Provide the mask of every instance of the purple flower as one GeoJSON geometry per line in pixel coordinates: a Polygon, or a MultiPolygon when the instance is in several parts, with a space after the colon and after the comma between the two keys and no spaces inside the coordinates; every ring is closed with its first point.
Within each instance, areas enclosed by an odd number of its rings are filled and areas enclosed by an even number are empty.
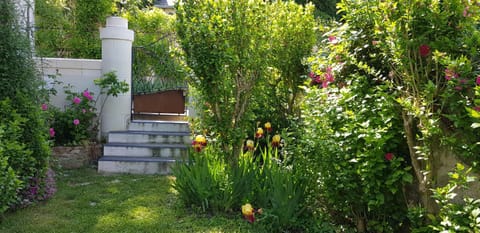
{"type": "Polygon", "coordinates": [[[80,123],[79,119],[74,119],[73,122],[74,126],[75,125],[81,124],[80,123]]]}
{"type": "Polygon", "coordinates": [[[41,109],[44,111],[48,110],[48,105],[44,103],[41,105],[41,109]]]}
{"type": "Polygon", "coordinates": [[[81,100],[79,97],[75,96],[73,99],[73,103],[78,104],[82,101],[81,100]]]}
{"type": "Polygon", "coordinates": [[[476,77],[476,84],[479,85],[480,85],[480,75],[476,77]]]}

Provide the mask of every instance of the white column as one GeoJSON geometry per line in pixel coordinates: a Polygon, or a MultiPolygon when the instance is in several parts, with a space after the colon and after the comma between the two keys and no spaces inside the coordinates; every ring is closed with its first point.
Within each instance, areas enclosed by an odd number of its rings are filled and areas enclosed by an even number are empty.
{"type": "MultiPolygon", "coordinates": [[[[126,19],[119,17],[109,17],[107,20],[106,27],[100,29],[100,37],[102,41],[102,74],[114,71],[120,81],[126,81],[131,88],[132,44],[134,37],[134,32],[128,29],[128,22],[126,19]]],[[[126,130],[131,114],[131,89],[126,93],[121,94],[116,97],[111,96],[107,99],[102,113],[101,124],[101,134],[105,136],[109,132],[113,130],[126,130]]]]}

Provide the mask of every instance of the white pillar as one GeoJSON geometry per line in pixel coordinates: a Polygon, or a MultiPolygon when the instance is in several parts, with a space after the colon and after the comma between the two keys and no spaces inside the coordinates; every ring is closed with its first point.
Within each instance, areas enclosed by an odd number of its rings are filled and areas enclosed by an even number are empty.
{"type": "MultiPolygon", "coordinates": [[[[132,44],[134,37],[134,32],[128,29],[128,22],[126,19],[119,17],[109,17],[107,20],[106,27],[100,29],[100,37],[102,41],[102,74],[114,71],[120,81],[126,81],[131,88],[132,44]]],[[[109,132],[113,130],[126,130],[131,114],[131,89],[126,93],[121,94],[116,97],[111,96],[107,99],[102,113],[101,126],[101,134],[105,136],[109,132]]]]}

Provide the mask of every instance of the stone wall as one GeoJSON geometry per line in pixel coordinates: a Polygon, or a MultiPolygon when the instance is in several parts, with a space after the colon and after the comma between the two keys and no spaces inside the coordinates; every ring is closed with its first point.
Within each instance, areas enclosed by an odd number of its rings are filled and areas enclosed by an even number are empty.
{"type": "Polygon", "coordinates": [[[53,147],[52,152],[52,156],[54,160],[61,168],[72,169],[84,167],[88,165],[92,165],[97,163],[98,159],[102,154],[102,145],[92,144],[91,145],[71,146],[59,146],[53,147]]]}

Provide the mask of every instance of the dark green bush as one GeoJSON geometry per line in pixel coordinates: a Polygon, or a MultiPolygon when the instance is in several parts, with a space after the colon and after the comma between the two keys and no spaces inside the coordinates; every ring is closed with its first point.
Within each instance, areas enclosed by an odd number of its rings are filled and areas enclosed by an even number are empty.
{"type": "Polygon", "coordinates": [[[26,119],[22,117],[11,108],[9,100],[4,100],[0,102],[0,115],[2,119],[0,123],[0,194],[0,214],[7,210],[12,205],[17,203],[19,190],[23,187],[24,184],[21,179],[17,175],[17,173],[23,173],[23,166],[33,161],[26,161],[31,158],[31,151],[27,150],[25,144],[19,140],[22,132],[21,126],[25,123],[26,119]],[[10,116],[7,119],[6,115],[10,116]]]}
{"type": "MultiPolygon", "coordinates": [[[[17,129],[12,134],[17,135],[15,139],[19,143],[11,145],[16,145],[20,153],[9,157],[8,164],[13,170],[18,178],[23,184],[19,193],[25,188],[31,179],[35,177],[39,178],[44,177],[50,156],[50,150],[47,135],[48,130],[45,124],[45,118],[41,111],[42,94],[40,92],[41,79],[36,71],[30,47],[30,42],[18,23],[13,1],[7,0],[0,2],[0,47],[0,87],[0,101],[4,101],[0,110],[0,119],[4,122],[18,122],[17,129]]],[[[20,196],[17,200],[23,199],[20,196]]]]}

